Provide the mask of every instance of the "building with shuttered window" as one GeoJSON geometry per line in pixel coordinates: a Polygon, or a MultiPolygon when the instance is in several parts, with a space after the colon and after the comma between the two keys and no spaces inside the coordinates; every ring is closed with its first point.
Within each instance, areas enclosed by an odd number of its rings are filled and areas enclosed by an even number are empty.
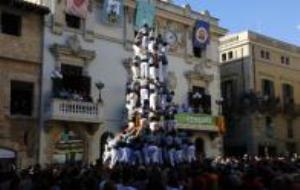
{"type": "Polygon", "coordinates": [[[300,152],[300,134],[299,105],[300,101],[299,96],[300,91],[299,80],[299,72],[300,48],[295,45],[286,43],[277,39],[251,31],[247,31],[226,36],[220,39],[220,59],[221,65],[222,95],[224,98],[224,113],[227,118],[228,131],[225,137],[225,149],[228,154],[236,154],[241,155],[245,153],[256,155],[287,155],[300,152]]]}
{"type": "Polygon", "coordinates": [[[43,25],[44,15],[49,13],[49,9],[45,7],[25,1],[8,0],[1,0],[0,5],[0,99],[0,172],[9,170],[12,166],[25,167],[32,164],[35,164],[38,156],[38,152],[39,132],[38,128],[40,108],[39,104],[40,92],[40,76],[43,60],[42,61],[43,25]]]}

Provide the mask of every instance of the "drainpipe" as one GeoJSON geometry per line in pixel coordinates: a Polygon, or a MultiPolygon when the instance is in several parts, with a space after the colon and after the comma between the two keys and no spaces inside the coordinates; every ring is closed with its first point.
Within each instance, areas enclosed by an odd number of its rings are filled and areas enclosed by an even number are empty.
{"type": "Polygon", "coordinates": [[[242,58],[241,62],[242,60],[241,67],[242,81],[242,92],[245,93],[246,87],[245,80],[245,76],[244,61],[244,51],[242,47],[241,51],[243,52],[241,52],[242,56],[242,58]]]}
{"type": "Polygon", "coordinates": [[[41,67],[39,79],[39,85],[40,89],[39,94],[39,110],[38,129],[38,134],[39,132],[37,146],[38,147],[37,156],[37,160],[36,162],[40,164],[43,164],[43,149],[44,131],[44,97],[43,93],[44,91],[43,87],[44,87],[43,83],[44,73],[44,63],[45,65],[44,58],[44,42],[45,36],[46,22],[45,18],[46,16],[44,15],[41,20],[42,20],[42,24],[41,22],[43,28],[42,31],[42,36],[41,45],[42,49],[41,56],[41,67]]]}
{"type": "Polygon", "coordinates": [[[255,47],[254,45],[250,46],[252,47],[252,67],[253,71],[252,69],[253,75],[253,90],[256,91],[256,67],[255,63],[256,61],[255,55],[256,57],[255,52],[255,47]]]}
{"type": "MultiPolygon", "coordinates": [[[[252,71],[251,69],[253,76],[253,91],[256,92],[256,67],[255,63],[256,61],[255,46],[253,43],[251,46],[250,44],[251,50],[251,59],[252,71]]],[[[257,145],[257,137],[255,136],[256,132],[254,127],[253,124],[254,123],[259,126],[260,122],[254,121],[252,119],[251,125],[252,123],[251,129],[250,127],[251,132],[251,136],[252,148],[252,153],[258,154],[257,145]]],[[[256,120],[258,120],[257,117],[256,120]]],[[[252,118],[253,119],[253,115],[252,118]]]]}

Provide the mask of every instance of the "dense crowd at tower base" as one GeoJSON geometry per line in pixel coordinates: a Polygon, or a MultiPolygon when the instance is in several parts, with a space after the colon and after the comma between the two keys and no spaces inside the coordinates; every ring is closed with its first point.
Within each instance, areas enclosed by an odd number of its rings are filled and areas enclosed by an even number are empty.
{"type": "Polygon", "coordinates": [[[209,159],[199,160],[190,164],[180,164],[175,167],[167,166],[146,166],[142,165],[138,166],[117,164],[113,169],[103,166],[100,161],[95,165],[89,165],[83,166],[78,164],[60,165],[50,165],[44,168],[37,165],[21,171],[13,170],[2,175],[0,179],[0,189],[3,190],[300,190],[300,159],[276,158],[271,158],[265,159],[245,157],[241,159],[231,158],[218,158],[210,160],[209,159]]]}

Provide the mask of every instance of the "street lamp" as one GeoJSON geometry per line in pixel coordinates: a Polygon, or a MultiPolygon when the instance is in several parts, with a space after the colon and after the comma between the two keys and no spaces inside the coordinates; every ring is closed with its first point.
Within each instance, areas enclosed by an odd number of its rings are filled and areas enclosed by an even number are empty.
{"type": "Polygon", "coordinates": [[[220,99],[216,100],[216,104],[218,105],[218,114],[221,115],[222,113],[222,105],[224,100],[221,96],[220,99]]]}
{"type": "Polygon", "coordinates": [[[103,82],[99,81],[100,82],[95,83],[95,85],[99,91],[99,93],[98,102],[101,103],[103,102],[101,94],[101,91],[104,87],[105,86],[103,82]]]}

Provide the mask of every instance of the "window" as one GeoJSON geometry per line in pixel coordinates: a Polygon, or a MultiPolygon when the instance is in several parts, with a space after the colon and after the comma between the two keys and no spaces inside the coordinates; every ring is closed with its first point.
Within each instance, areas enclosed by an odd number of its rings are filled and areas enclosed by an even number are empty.
{"type": "Polygon", "coordinates": [[[21,16],[9,13],[2,13],[1,16],[1,32],[7,34],[16,36],[20,36],[21,35],[22,21],[21,16]]]}
{"type": "Polygon", "coordinates": [[[53,92],[53,96],[57,98],[70,98],[70,96],[75,95],[80,95],[84,100],[89,101],[90,101],[91,80],[91,77],[83,75],[83,67],[65,64],[61,64],[61,72],[63,76],[63,78],[53,79],[53,83],[52,88],[53,92]]]}
{"type": "Polygon", "coordinates": [[[283,84],[282,86],[283,102],[284,104],[288,104],[293,103],[294,99],[294,91],[292,86],[288,84],[283,84]]]}
{"type": "Polygon", "coordinates": [[[292,155],[293,154],[297,152],[297,147],[295,143],[289,142],[287,143],[286,144],[286,148],[290,155],[291,157],[292,155]]]}
{"type": "Polygon", "coordinates": [[[198,58],[201,58],[202,56],[202,49],[200,48],[195,48],[194,46],[193,50],[194,56],[198,58]]]}
{"type": "Polygon", "coordinates": [[[11,92],[10,109],[11,115],[20,115],[31,116],[33,111],[33,93],[34,87],[33,83],[17,81],[11,81],[11,92]]]}
{"type": "Polygon", "coordinates": [[[270,60],[270,52],[266,51],[265,53],[266,59],[270,60]]]}
{"type": "Polygon", "coordinates": [[[281,64],[285,64],[285,57],[283,56],[281,56],[281,64]]]}
{"type": "Polygon", "coordinates": [[[66,16],[65,19],[66,19],[66,23],[68,27],[76,29],[80,29],[81,25],[81,19],[79,17],[68,14],[64,15],[66,16]]]}
{"type": "Polygon", "coordinates": [[[265,130],[266,129],[265,133],[267,137],[272,138],[274,134],[273,125],[273,119],[269,116],[268,115],[265,119],[265,128],[266,126],[265,130]]]}
{"type": "Polygon", "coordinates": [[[272,125],[273,121],[271,117],[269,116],[268,116],[265,118],[266,126],[272,125]]]}
{"type": "Polygon", "coordinates": [[[294,138],[293,127],[293,121],[292,120],[288,120],[287,123],[287,137],[290,138],[294,138]]]}
{"type": "Polygon", "coordinates": [[[228,54],[228,58],[231,59],[233,58],[233,52],[231,50],[228,54]]]}
{"type": "Polygon", "coordinates": [[[66,64],[62,64],[61,67],[61,71],[63,76],[81,76],[83,72],[83,68],[79,66],[75,66],[66,64]]]}
{"type": "Polygon", "coordinates": [[[290,63],[290,58],[285,56],[281,56],[281,64],[284,64],[289,65],[290,63]]]}
{"type": "Polygon", "coordinates": [[[261,53],[261,58],[265,58],[265,51],[263,50],[261,50],[260,55],[261,53]]]}
{"type": "Polygon", "coordinates": [[[286,65],[289,65],[290,64],[290,60],[289,57],[286,57],[285,62],[286,65]]]}
{"type": "Polygon", "coordinates": [[[262,94],[263,96],[274,97],[274,83],[272,81],[264,79],[263,81],[262,79],[262,94]]]}
{"type": "Polygon", "coordinates": [[[232,80],[228,80],[224,82],[223,81],[221,86],[222,90],[222,97],[226,100],[234,98],[235,89],[234,86],[234,81],[232,80]]]}
{"type": "Polygon", "coordinates": [[[227,56],[226,53],[223,53],[222,56],[222,61],[226,61],[227,60],[227,56]]]}
{"type": "Polygon", "coordinates": [[[197,86],[193,86],[192,90],[193,91],[189,92],[189,107],[190,105],[192,109],[193,107],[193,112],[198,113],[203,113],[210,114],[211,112],[211,96],[206,94],[205,92],[205,88],[197,86]]]}
{"type": "Polygon", "coordinates": [[[261,50],[260,55],[262,59],[270,60],[271,58],[270,52],[269,51],[261,50]]]}

